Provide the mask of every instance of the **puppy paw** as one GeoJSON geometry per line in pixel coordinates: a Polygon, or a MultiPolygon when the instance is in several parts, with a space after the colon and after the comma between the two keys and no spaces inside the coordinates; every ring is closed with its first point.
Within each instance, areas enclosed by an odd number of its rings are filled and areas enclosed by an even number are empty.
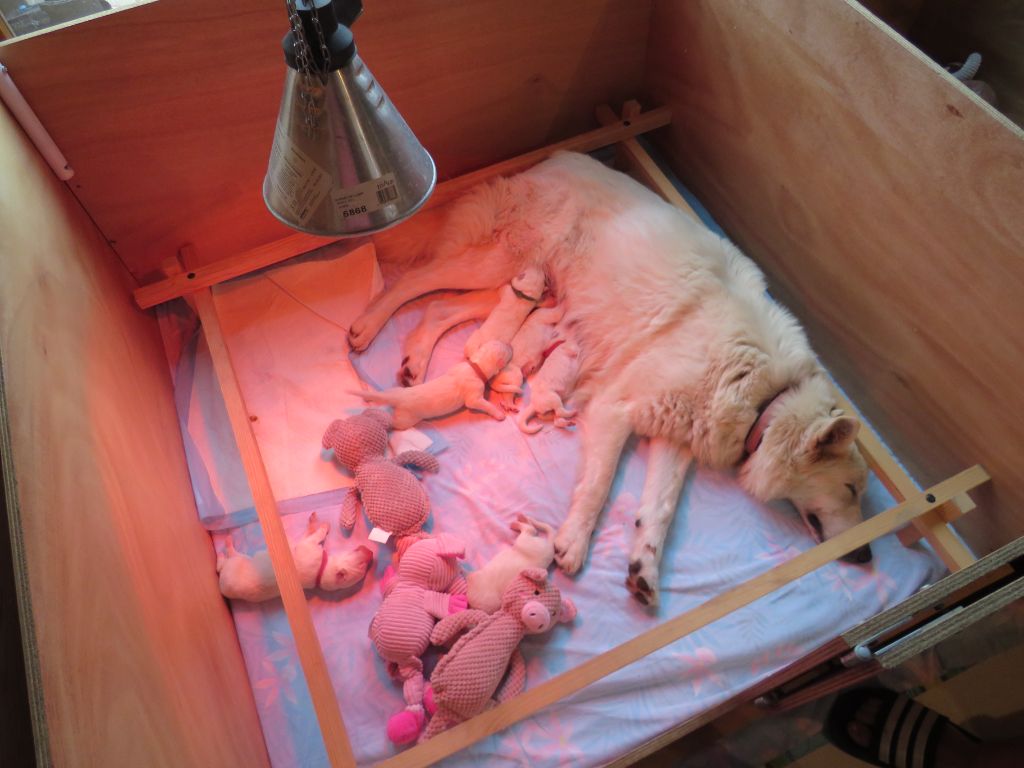
{"type": "Polygon", "coordinates": [[[586,559],[589,543],[589,534],[579,529],[577,525],[571,520],[567,520],[560,528],[554,542],[555,560],[559,568],[568,575],[573,575],[579,571],[586,559]]]}
{"type": "Polygon", "coordinates": [[[367,348],[379,331],[382,324],[369,312],[356,319],[349,328],[348,336],[348,340],[352,350],[356,352],[362,352],[367,348]]]}
{"type": "Polygon", "coordinates": [[[423,383],[426,366],[416,356],[407,356],[403,358],[401,366],[398,373],[398,379],[401,385],[405,387],[415,386],[423,383]]]}
{"type": "Polygon", "coordinates": [[[645,606],[656,606],[658,602],[659,565],[656,557],[646,545],[641,545],[640,551],[635,547],[630,559],[626,581],[627,588],[634,597],[645,606]]]}

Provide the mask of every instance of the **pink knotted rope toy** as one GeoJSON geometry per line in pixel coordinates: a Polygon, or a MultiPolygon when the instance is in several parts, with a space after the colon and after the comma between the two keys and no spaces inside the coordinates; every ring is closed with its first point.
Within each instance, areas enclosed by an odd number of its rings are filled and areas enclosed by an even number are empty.
{"type": "Polygon", "coordinates": [[[457,559],[464,557],[464,544],[454,537],[442,533],[438,537],[415,540],[403,553],[395,573],[389,568],[381,582],[385,597],[369,628],[369,636],[381,658],[385,660],[391,677],[402,682],[406,708],[389,719],[387,730],[389,739],[396,744],[405,744],[414,741],[422,729],[425,719],[423,704],[424,683],[421,657],[429,645],[431,633],[437,620],[467,608],[466,583],[457,559]]]}

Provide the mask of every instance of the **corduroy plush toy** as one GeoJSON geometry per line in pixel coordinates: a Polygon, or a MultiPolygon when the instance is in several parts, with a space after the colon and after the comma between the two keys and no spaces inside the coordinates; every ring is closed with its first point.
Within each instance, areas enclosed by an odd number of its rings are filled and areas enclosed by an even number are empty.
{"type": "Polygon", "coordinates": [[[418,478],[406,467],[410,466],[426,471],[439,472],[439,464],[435,456],[425,451],[406,451],[388,460],[386,456],[391,418],[384,410],[370,409],[347,419],[334,421],[325,432],[322,442],[324,448],[332,451],[336,462],[354,474],[356,490],[346,496],[341,512],[340,525],[348,530],[354,526],[361,502],[369,519],[376,528],[398,537],[417,533],[426,521],[430,511],[429,499],[418,478]]]}
{"type": "Polygon", "coordinates": [[[448,645],[460,633],[465,632],[435,667],[424,700],[433,717],[419,740],[423,741],[480,713],[493,706],[521,693],[525,686],[526,666],[518,646],[525,634],[542,634],[559,622],[571,622],[577,613],[571,599],[561,597],[559,590],[547,582],[547,572],[539,567],[523,570],[504,592],[501,609],[492,615],[473,609],[443,619],[432,629],[431,642],[436,645],[448,645]]]}
{"type": "Polygon", "coordinates": [[[389,719],[387,730],[389,739],[397,745],[413,742],[422,730],[425,719],[423,704],[424,681],[421,657],[429,645],[431,633],[437,620],[466,609],[466,580],[456,559],[464,557],[464,544],[452,536],[441,534],[436,537],[417,540],[405,548],[395,572],[386,572],[381,584],[385,597],[370,626],[369,635],[378,653],[386,662],[391,677],[402,682],[406,708],[389,719]]]}

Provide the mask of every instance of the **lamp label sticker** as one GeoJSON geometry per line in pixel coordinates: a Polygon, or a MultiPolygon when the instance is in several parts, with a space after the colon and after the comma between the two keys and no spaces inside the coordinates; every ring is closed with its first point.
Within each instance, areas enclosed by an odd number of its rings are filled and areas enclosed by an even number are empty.
{"type": "Polygon", "coordinates": [[[328,173],[298,147],[292,144],[283,149],[275,136],[270,161],[270,178],[287,211],[301,224],[305,224],[317,209],[329,191],[331,182],[328,173]]]}
{"type": "Polygon", "coordinates": [[[331,190],[331,197],[337,214],[343,219],[370,213],[378,210],[384,206],[395,202],[400,198],[393,172],[381,177],[353,187],[331,190]]]}

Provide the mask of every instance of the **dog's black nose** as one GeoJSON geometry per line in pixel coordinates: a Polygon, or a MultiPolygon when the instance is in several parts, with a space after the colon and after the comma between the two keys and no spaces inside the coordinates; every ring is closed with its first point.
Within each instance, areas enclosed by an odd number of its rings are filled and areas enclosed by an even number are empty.
{"type": "Polygon", "coordinates": [[[871,561],[873,556],[869,545],[866,545],[842,557],[841,559],[846,562],[857,564],[865,564],[871,561]]]}

